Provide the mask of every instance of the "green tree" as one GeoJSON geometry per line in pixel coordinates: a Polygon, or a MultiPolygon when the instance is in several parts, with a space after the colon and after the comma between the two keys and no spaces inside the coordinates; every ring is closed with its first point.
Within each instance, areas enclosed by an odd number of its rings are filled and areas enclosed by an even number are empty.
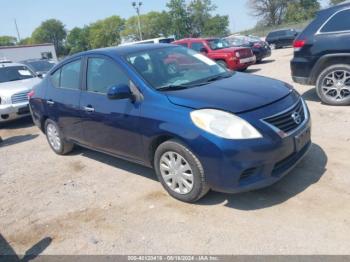
{"type": "Polygon", "coordinates": [[[169,24],[170,27],[174,35],[178,38],[183,38],[187,36],[189,36],[190,28],[190,19],[185,0],[170,0],[167,4],[168,12],[171,20],[171,24],[169,24]]]}
{"type": "Polygon", "coordinates": [[[12,36],[0,36],[0,46],[12,46],[16,44],[17,40],[17,38],[12,36]]]}
{"type": "Polygon", "coordinates": [[[296,1],[291,1],[288,5],[285,20],[287,22],[298,22],[308,20],[313,18],[320,9],[320,3],[316,0],[298,0],[296,1]]]}
{"type": "Polygon", "coordinates": [[[222,37],[228,35],[229,33],[228,27],[229,23],[229,18],[230,17],[226,16],[215,15],[215,16],[208,19],[204,26],[203,33],[204,36],[215,36],[222,37]]]}
{"type": "Polygon", "coordinates": [[[216,6],[212,4],[211,0],[192,0],[189,5],[188,8],[191,24],[191,32],[193,36],[201,36],[203,33],[205,25],[206,25],[211,17],[211,12],[216,10],[216,6]]]}
{"type": "Polygon", "coordinates": [[[248,0],[248,6],[252,11],[252,15],[260,18],[262,20],[258,23],[260,24],[269,25],[278,25],[282,23],[284,19],[287,10],[288,4],[291,0],[248,0]]]}
{"type": "Polygon", "coordinates": [[[20,39],[22,40],[17,43],[20,45],[29,45],[33,44],[33,39],[31,37],[27,37],[27,38],[20,39]]]}
{"type": "Polygon", "coordinates": [[[343,2],[345,2],[345,0],[330,0],[330,5],[335,5],[339,4],[343,2]]]}
{"type": "Polygon", "coordinates": [[[89,41],[91,48],[98,48],[116,45],[120,44],[121,40],[121,32],[124,30],[125,20],[117,16],[112,16],[102,20],[100,20],[94,23],[89,26],[89,41]]]}
{"type": "Polygon", "coordinates": [[[32,41],[37,44],[44,43],[53,43],[58,54],[58,55],[62,55],[64,52],[64,48],[63,43],[65,39],[67,34],[65,28],[65,27],[61,21],[54,19],[50,19],[41,23],[41,25],[37,28],[36,28],[32,34],[32,41]]]}
{"type": "Polygon", "coordinates": [[[68,51],[69,49],[69,54],[72,54],[88,50],[90,49],[89,40],[89,27],[85,26],[84,28],[80,28],[76,27],[72,29],[69,33],[67,37],[66,44],[68,51]]]}
{"type": "MultiPolygon", "coordinates": [[[[142,34],[144,39],[155,38],[162,36],[168,36],[173,33],[170,26],[171,20],[169,14],[164,11],[162,12],[150,12],[146,14],[140,16],[142,34]]],[[[138,27],[137,16],[133,16],[126,20],[125,28],[122,32],[122,36],[128,40],[139,40],[139,31],[138,27]]]]}

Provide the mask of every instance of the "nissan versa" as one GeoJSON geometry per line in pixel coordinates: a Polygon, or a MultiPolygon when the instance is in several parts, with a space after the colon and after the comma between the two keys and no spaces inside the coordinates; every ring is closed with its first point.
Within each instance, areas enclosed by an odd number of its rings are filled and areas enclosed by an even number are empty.
{"type": "Polygon", "coordinates": [[[288,84],[275,80],[226,70],[205,56],[192,50],[179,46],[166,44],[150,45],[146,44],[96,50],[81,53],[67,59],[54,67],[43,80],[30,94],[30,107],[34,121],[39,128],[46,134],[49,145],[58,154],[68,154],[76,144],[145,165],[154,168],[159,180],[170,195],[179,200],[189,202],[195,202],[205,195],[210,189],[221,192],[236,193],[265,187],[279,180],[301,160],[311,146],[310,117],[306,104],[297,92],[288,84]]]}

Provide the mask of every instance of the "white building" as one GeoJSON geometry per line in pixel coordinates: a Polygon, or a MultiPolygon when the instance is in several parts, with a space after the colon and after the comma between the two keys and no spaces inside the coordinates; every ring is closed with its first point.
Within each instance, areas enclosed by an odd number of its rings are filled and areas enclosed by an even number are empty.
{"type": "Polygon", "coordinates": [[[51,59],[55,61],[57,61],[57,57],[54,45],[52,44],[40,44],[36,45],[16,46],[8,46],[0,47],[0,61],[3,60],[8,60],[13,62],[17,62],[30,59],[51,59]]]}

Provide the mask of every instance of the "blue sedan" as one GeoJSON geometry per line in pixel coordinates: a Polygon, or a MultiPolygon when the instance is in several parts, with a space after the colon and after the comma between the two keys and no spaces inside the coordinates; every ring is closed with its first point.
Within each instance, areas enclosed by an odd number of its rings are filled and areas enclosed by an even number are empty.
{"type": "Polygon", "coordinates": [[[226,70],[205,56],[183,47],[165,44],[151,45],[140,45],[94,50],[75,55],[56,65],[43,80],[30,94],[30,107],[34,123],[46,134],[49,145],[55,153],[62,155],[70,152],[75,144],[154,168],[159,180],[167,192],[176,199],[187,202],[195,202],[204,196],[210,189],[221,192],[235,193],[253,190],[271,185],[283,177],[304,157],[311,145],[311,134],[310,115],[306,104],[297,92],[289,85],[280,81],[226,70]]]}

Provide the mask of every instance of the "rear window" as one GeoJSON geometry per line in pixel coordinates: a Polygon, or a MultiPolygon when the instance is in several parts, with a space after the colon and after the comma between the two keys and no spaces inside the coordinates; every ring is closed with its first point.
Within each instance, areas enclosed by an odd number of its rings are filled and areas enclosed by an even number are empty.
{"type": "Polygon", "coordinates": [[[350,10],[345,10],[340,12],[335,15],[325,24],[321,30],[321,32],[325,33],[332,32],[346,31],[350,31],[350,10]]]}

